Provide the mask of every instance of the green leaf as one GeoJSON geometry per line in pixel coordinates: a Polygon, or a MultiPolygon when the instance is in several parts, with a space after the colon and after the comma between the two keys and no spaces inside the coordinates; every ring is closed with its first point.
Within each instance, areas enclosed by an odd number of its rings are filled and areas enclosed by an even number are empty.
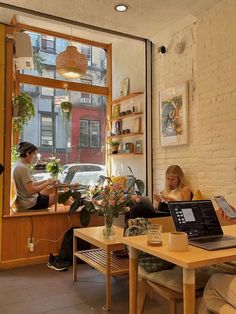
{"type": "Polygon", "coordinates": [[[88,225],[90,221],[91,212],[86,209],[86,207],[85,207],[80,211],[79,216],[80,214],[80,221],[83,227],[84,225],[84,227],[88,226],[88,225]]]}
{"type": "Polygon", "coordinates": [[[80,204],[81,200],[80,202],[80,199],[78,199],[70,206],[69,213],[70,214],[74,214],[78,208],[80,204]]]}
{"type": "Polygon", "coordinates": [[[71,195],[71,190],[69,190],[63,193],[58,196],[58,203],[61,204],[65,203],[70,197],[71,195]]]}
{"type": "Polygon", "coordinates": [[[88,210],[86,211],[94,212],[95,210],[95,209],[94,205],[92,201],[83,200],[83,204],[84,204],[86,209],[88,210]]]}
{"type": "Polygon", "coordinates": [[[71,195],[74,200],[82,198],[81,197],[81,192],[77,191],[73,191],[71,194],[71,195]]]}

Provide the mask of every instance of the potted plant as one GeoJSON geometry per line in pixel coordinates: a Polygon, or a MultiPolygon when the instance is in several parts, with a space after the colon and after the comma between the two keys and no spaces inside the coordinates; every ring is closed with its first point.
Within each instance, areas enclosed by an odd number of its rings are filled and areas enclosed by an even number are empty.
{"type": "Polygon", "coordinates": [[[47,173],[48,171],[53,179],[57,179],[58,177],[58,175],[61,169],[60,160],[61,159],[56,159],[55,157],[51,157],[49,162],[47,163],[46,167],[47,173]]]}
{"type": "Polygon", "coordinates": [[[60,105],[62,113],[68,116],[69,118],[72,108],[72,103],[68,101],[63,101],[60,105]]]}
{"type": "Polygon", "coordinates": [[[109,143],[109,144],[111,147],[111,153],[113,154],[117,154],[118,153],[118,149],[120,142],[115,140],[113,141],[112,139],[109,143]]]}
{"type": "MultiPolygon", "coordinates": [[[[144,192],[144,182],[141,180],[136,178],[133,173],[131,168],[128,167],[131,173],[132,174],[127,176],[127,182],[126,186],[119,182],[113,182],[112,178],[101,175],[96,185],[87,189],[83,194],[79,191],[68,190],[67,192],[62,195],[59,195],[58,200],[59,203],[64,203],[71,197],[75,200],[70,207],[69,213],[72,214],[79,212],[81,224],[85,227],[89,224],[91,215],[92,214],[97,212],[99,215],[108,216],[108,219],[111,218],[110,222],[111,224],[113,218],[117,216],[120,210],[125,211],[127,207],[132,208],[136,204],[139,195],[140,197],[144,192]],[[113,206],[111,209],[114,215],[111,216],[107,215],[110,213],[108,204],[113,206]],[[119,207],[116,203],[122,195],[122,202],[119,202],[119,207]],[[116,201],[112,203],[107,204],[108,199],[116,201]]],[[[107,222],[109,224],[108,220],[107,222]]]]}
{"type": "Polygon", "coordinates": [[[12,106],[13,104],[13,124],[14,128],[17,132],[21,132],[23,128],[24,125],[28,123],[33,116],[35,116],[35,111],[32,99],[27,93],[22,92],[16,96],[13,97],[12,106]]]}

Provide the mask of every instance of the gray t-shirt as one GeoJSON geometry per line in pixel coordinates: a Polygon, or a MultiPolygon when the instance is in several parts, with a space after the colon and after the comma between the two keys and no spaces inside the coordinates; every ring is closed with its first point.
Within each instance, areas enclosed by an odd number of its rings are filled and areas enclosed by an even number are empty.
{"type": "Polygon", "coordinates": [[[16,186],[17,192],[17,196],[15,204],[18,211],[21,211],[29,209],[35,205],[37,201],[38,193],[33,194],[29,194],[24,186],[28,183],[33,181],[32,175],[31,175],[29,167],[21,161],[20,160],[15,163],[15,165],[13,171],[13,176],[16,186]]]}

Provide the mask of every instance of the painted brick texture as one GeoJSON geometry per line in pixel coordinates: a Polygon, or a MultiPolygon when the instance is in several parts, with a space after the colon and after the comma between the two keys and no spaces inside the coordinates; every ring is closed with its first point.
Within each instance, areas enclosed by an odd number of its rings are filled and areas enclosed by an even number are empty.
{"type": "MultiPolygon", "coordinates": [[[[175,54],[173,43],[166,55],[154,54],[154,86],[156,87],[154,95],[153,134],[153,159],[154,165],[153,169],[154,191],[160,191],[163,187],[165,169],[172,164],[179,164],[186,174],[193,190],[200,189],[206,198],[212,199],[215,194],[223,194],[230,202],[236,206],[236,18],[236,0],[224,0],[219,3],[196,18],[196,22],[181,30],[178,34],[187,46],[182,54],[175,54]],[[177,85],[187,80],[189,83],[189,145],[166,147],[161,147],[159,143],[159,90],[177,85]]],[[[174,39],[170,38],[170,43],[174,39]]]]}

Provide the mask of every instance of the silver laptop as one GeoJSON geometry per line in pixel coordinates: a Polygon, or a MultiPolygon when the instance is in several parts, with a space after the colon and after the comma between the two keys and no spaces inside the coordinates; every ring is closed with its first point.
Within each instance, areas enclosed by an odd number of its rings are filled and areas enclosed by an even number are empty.
{"type": "Polygon", "coordinates": [[[208,250],[216,250],[226,248],[236,247],[236,237],[228,235],[224,235],[211,200],[202,200],[200,201],[187,201],[169,202],[168,205],[171,214],[177,231],[186,232],[188,235],[189,240],[189,244],[208,250]]]}

